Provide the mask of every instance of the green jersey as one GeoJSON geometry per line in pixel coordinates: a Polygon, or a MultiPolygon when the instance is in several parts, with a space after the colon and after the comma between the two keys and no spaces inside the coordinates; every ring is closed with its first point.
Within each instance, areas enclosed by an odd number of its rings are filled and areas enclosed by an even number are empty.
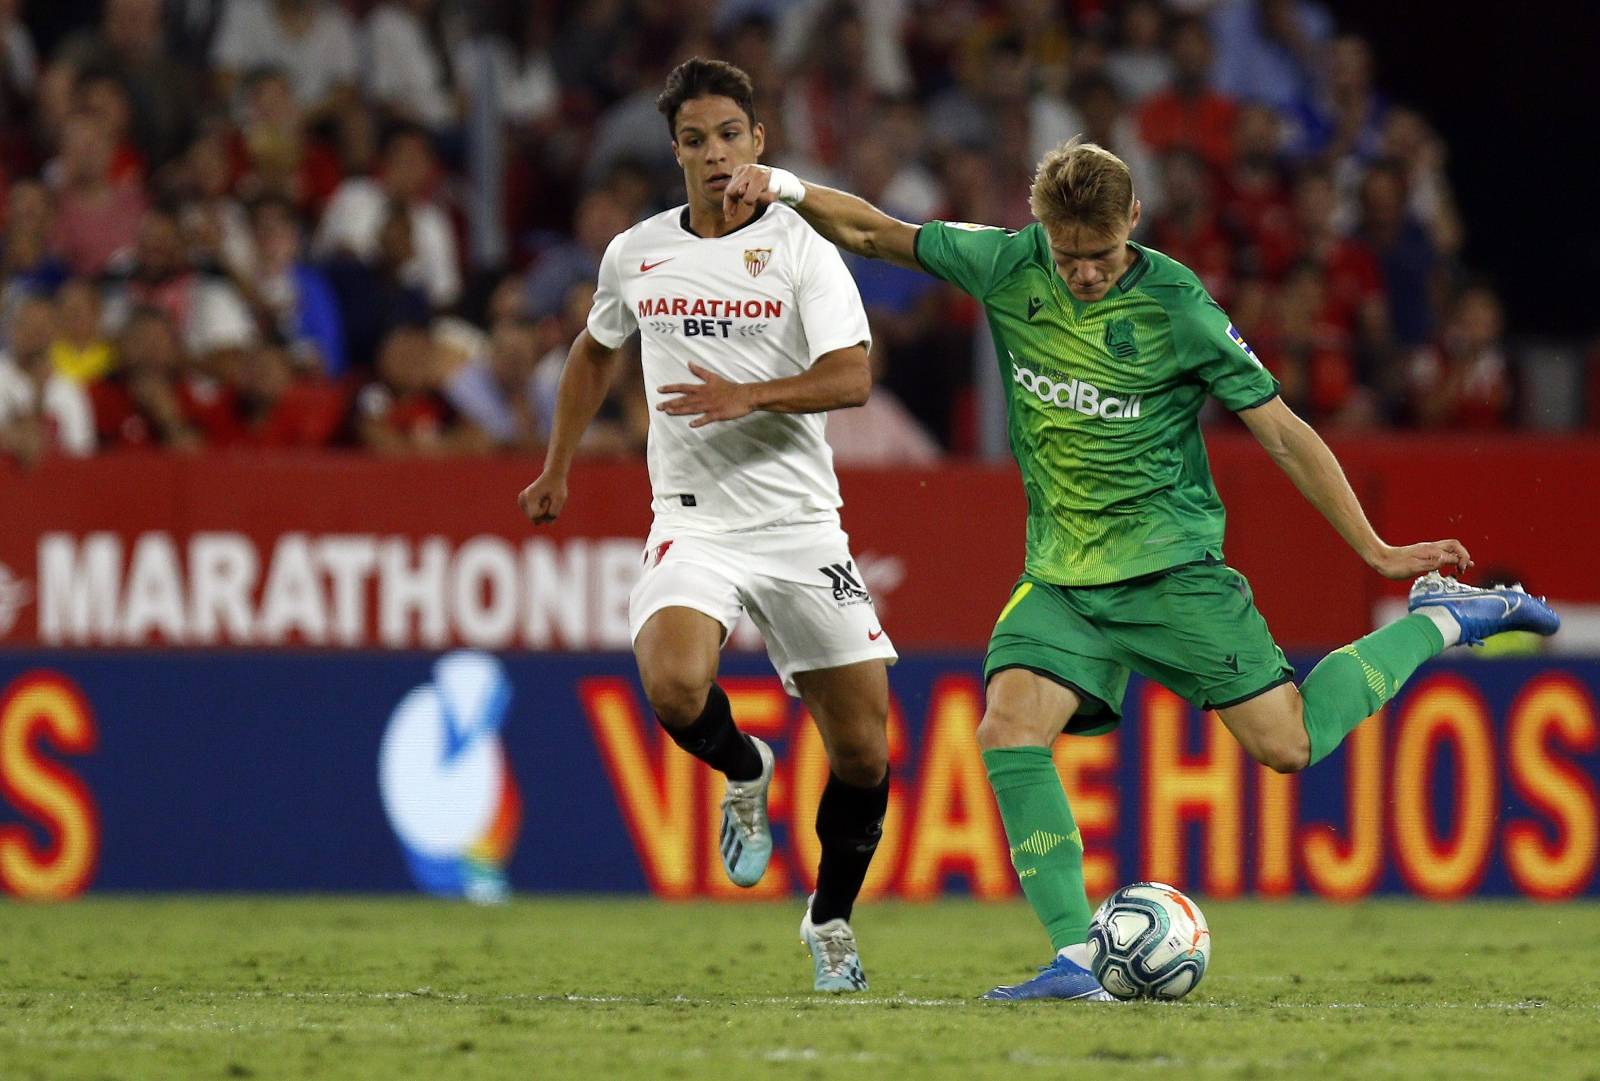
{"type": "Polygon", "coordinates": [[[1103,299],[1091,303],[1075,299],[1057,273],[1042,224],[1019,230],[933,221],[918,230],[915,253],[925,270],[959,287],[985,305],[1007,398],[1009,443],[1021,471],[1028,502],[1026,573],[1049,583],[1072,586],[1104,585],[1220,555],[1226,514],[1213,484],[1197,417],[1208,393],[1233,412],[1265,404],[1279,392],[1276,381],[1189,269],[1156,251],[1133,244],[1134,261],[1103,299]]]}

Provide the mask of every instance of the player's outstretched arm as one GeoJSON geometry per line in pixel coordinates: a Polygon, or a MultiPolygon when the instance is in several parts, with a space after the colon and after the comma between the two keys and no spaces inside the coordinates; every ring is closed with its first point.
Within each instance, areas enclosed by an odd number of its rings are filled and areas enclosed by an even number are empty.
{"type": "Polygon", "coordinates": [[[724,191],[724,215],[732,222],[747,216],[758,205],[779,200],[794,208],[817,232],[838,247],[865,257],[882,259],[910,269],[922,270],[914,249],[918,227],[892,217],[856,195],[801,181],[791,173],[758,164],[737,167],[724,191]]]}
{"type": "Polygon", "coordinates": [[[1453,539],[1395,547],[1384,542],[1373,529],[1335,456],[1314,430],[1277,397],[1263,405],[1237,414],[1294,484],[1370,567],[1387,578],[1404,579],[1453,565],[1463,572],[1472,565],[1469,553],[1459,540],[1453,539]]]}
{"type": "Polygon", "coordinates": [[[713,422],[737,419],[755,411],[783,413],[813,413],[864,405],[873,385],[866,347],[857,345],[823,354],[801,375],[761,382],[743,383],[731,381],[693,362],[688,366],[700,383],[663,385],[657,390],[671,396],[656,406],[659,411],[676,416],[691,415],[690,427],[697,428],[713,422]]]}
{"type": "Polygon", "coordinates": [[[602,345],[585,329],[579,333],[571,347],[561,375],[544,469],[540,477],[519,494],[518,501],[525,514],[537,525],[555,521],[561,512],[568,497],[567,480],[573,458],[584,431],[599,409],[609,389],[617,366],[618,352],[602,345]]]}

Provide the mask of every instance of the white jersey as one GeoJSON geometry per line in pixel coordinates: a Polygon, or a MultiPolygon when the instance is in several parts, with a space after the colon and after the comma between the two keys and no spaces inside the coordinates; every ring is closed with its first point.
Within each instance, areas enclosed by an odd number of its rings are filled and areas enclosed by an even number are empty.
{"type": "Polygon", "coordinates": [[[656,523],[715,533],[752,529],[775,523],[836,519],[841,499],[825,434],[826,414],[782,414],[758,411],[739,419],[690,428],[691,417],[657,412],[662,385],[699,382],[687,367],[691,361],[734,382],[758,382],[799,375],[824,354],[869,341],[870,333],[859,293],[837,250],[785,205],[769,204],[758,216],[726,236],[705,239],[690,232],[687,206],[648,218],[613,239],[603,257],[587,330],[600,345],[615,349],[637,328],[650,413],[648,460],[656,523]]]}

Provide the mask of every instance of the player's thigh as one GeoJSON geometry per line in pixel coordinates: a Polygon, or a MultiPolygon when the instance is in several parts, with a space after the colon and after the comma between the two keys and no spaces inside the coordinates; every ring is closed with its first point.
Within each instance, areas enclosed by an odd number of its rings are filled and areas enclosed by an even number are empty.
{"type": "Polygon", "coordinates": [[[1099,621],[1125,662],[1200,708],[1221,710],[1244,703],[1293,680],[1293,671],[1253,602],[1248,582],[1236,571],[1219,562],[1187,565],[1148,579],[1107,588],[1101,595],[1099,621]]]}
{"type": "Polygon", "coordinates": [[[880,782],[888,765],[887,717],[889,692],[885,661],[875,659],[831,668],[795,672],[794,679],[799,694],[817,726],[834,773],[848,783],[867,788],[880,782]]]}
{"type": "Polygon", "coordinates": [[[1303,717],[1303,700],[1294,682],[1285,682],[1241,702],[1219,708],[1217,712],[1225,725],[1251,757],[1277,772],[1288,773],[1305,768],[1310,759],[1310,743],[1303,717]]]}
{"type": "Polygon", "coordinates": [[[634,650],[647,695],[665,721],[686,723],[698,714],[717,671],[720,647],[743,613],[739,600],[740,581],[736,567],[701,541],[682,539],[669,543],[653,538],[645,553],[646,567],[630,597],[630,626],[634,650]]]}
{"type": "Polygon", "coordinates": [[[980,749],[984,751],[1012,747],[1050,747],[1085,701],[1075,690],[1048,676],[1025,668],[1007,668],[999,671],[988,681],[984,716],[978,727],[976,735],[980,749]]]}
{"type": "Polygon", "coordinates": [[[1054,722],[1049,738],[1064,731],[1079,734],[1096,734],[1112,730],[1121,720],[1121,705],[1129,676],[1128,668],[1116,658],[1114,647],[1078,607],[1071,592],[1024,575],[1001,612],[988,645],[984,668],[987,691],[983,739],[1010,739],[1017,724],[1039,724],[1041,732],[1054,722]],[[1009,690],[1035,686],[1035,680],[1072,694],[1073,708],[1057,719],[1054,709],[1065,700],[1042,685],[1028,692],[1009,690]],[[1031,674],[1033,681],[1015,675],[1002,682],[999,677],[1011,672],[1031,674]]]}
{"type": "Polygon", "coordinates": [[[836,528],[797,530],[792,537],[767,545],[740,597],[766,643],[768,655],[790,695],[801,695],[796,675],[876,662],[880,668],[899,659],[890,639],[877,617],[869,592],[848,550],[846,534],[836,528]]]}

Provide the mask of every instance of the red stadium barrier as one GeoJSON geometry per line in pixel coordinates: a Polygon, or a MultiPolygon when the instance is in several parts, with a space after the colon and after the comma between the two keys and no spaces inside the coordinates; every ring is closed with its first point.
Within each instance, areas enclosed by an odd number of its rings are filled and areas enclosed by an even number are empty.
{"type": "MultiPolygon", "coordinates": [[[[157,645],[362,648],[618,649],[627,647],[626,602],[649,521],[647,476],[639,463],[585,464],[575,474],[568,511],[557,525],[535,532],[520,515],[513,497],[537,472],[536,463],[513,459],[386,460],[331,454],[178,457],[130,454],[50,463],[31,473],[0,464],[0,644],[101,647],[157,645]]],[[[1600,575],[1579,539],[1600,530],[1600,444],[1589,439],[1396,437],[1340,443],[1335,447],[1380,532],[1396,542],[1458,535],[1483,567],[1505,566],[1554,599],[1600,604],[1600,575]]],[[[845,527],[898,645],[923,649],[980,647],[1022,563],[1023,496],[1011,466],[963,464],[931,469],[845,472],[845,527]]],[[[1230,512],[1226,554],[1251,580],[1274,632],[1286,647],[1315,647],[1348,640],[1370,628],[1374,603],[1403,590],[1369,573],[1248,437],[1230,433],[1209,438],[1213,470],[1230,512]]]]}

